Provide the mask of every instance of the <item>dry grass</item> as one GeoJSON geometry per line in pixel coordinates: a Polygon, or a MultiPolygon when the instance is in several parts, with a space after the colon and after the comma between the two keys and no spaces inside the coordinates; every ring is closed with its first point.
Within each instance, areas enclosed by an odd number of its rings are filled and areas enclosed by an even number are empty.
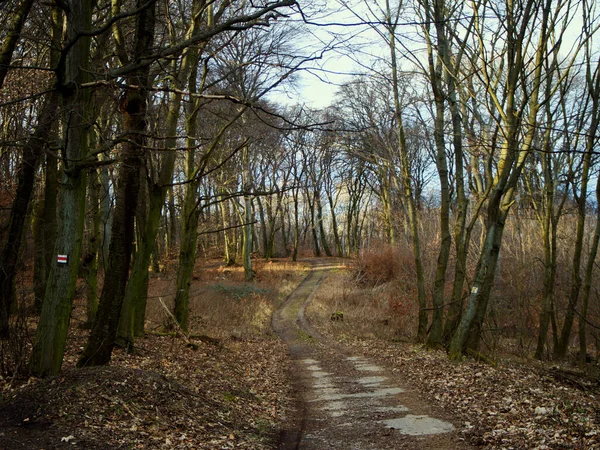
{"type": "Polygon", "coordinates": [[[364,338],[378,337],[384,339],[403,340],[412,338],[418,310],[416,302],[416,287],[413,257],[407,249],[389,246],[383,246],[363,251],[353,263],[349,271],[334,277],[328,277],[315,295],[308,312],[317,322],[324,323],[338,335],[355,334],[364,338]]]}
{"type": "MultiPolygon", "coordinates": [[[[304,272],[305,267],[302,263],[253,261],[253,267],[256,273],[255,281],[248,283],[244,281],[243,266],[225,267],[220,262],[204,262],[196,271],[190,289],[190,333],[195,334],[204,334],[217,338],[230,338],[243,339],[265,334],[270,332],[271,315],[280,303],[297,285],[304,272]]],[[[147,310],[147,328],[152,331],[159,330],[169,324],[170,319],[160,300],[169,308],[173,308],[175,284],[174,278],[157,277],[150,282],[147,310]]]]}
{"type": "Polygon", "coordinates": [[[346,336],[355,336],[366,339],[374,337],[387,340],[406,340],[412,338],[417,312],[417,308],[410,288],[397,279],[373,288],[360,286],[355,280],[355,275],[351,273],[341,273],[324,280],[315,294],[307,312],[311,321],[322,325],[327,333],[332,333],[342,339],[346,336]]]}
{"type": "MultiPolygon", "coordinates": [[[[515,208],[507,221],[493,288],[483,329],[481,351],[495,359],[510,355],[522,357],[531,357],[536,347],[544,285],[544,253],[540,225],[532,211],[515,208]]],[[[398,247],[379,245],[363,252],[356,261],[352,271],[354,283],[345,295],[350,298],[356,291],[364,298],[375,298],[386,304],[395,304],[396,313],[391,314],[392,318],[411,316],[416,300],[416,278],[409,236],[399,233],[398,238],[398,247]],[[389,303],[385,303],[388,285],[392,285],[389,303]],[[376,292],[368,292],[369,287],[376,287],[376,292]]],[[[565,214],[558,224],[557,269],[554,287],[554,306],[559,332],[563,323],[572,284],[571,272],[575,235],[576,219],[575,215],[565,214]]],[[[438,214],[432,210],[422,212],[420,235],[428,305],[431,314],[431,298],[440,242],[438,214]]],[[[596,358],[600,351],[600,278],[596,267],[592,283],[588,314],[587,338],[589,355],[596,358]]],[[[467,269],[467,284],[464,291],[468,293],[480,252],[483,235],[482,224],[477,222],[473,231],[468,254],[467,269]]],[[[587,223],[581,272],[582,277],[587,260],[595,221],[591,217],[587,223]]],[[[453,246],[446,276],[445,296],[448,302],[454,277],[455,251],[453,246]]],[[[573,358],[578,349],[577,319],[572,332],[571,346],[573,358]]],[[[548,359],[552,354],[552,329],[548,336],[548,359]]],[[[412,322],[408,321],[407,335],[412,333],[412,322]]]]}

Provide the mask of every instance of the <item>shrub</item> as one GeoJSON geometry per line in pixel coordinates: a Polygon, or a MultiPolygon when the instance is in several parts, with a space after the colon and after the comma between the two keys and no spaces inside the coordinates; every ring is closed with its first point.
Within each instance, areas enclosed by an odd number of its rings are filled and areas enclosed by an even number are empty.
{"type": "Polygon", "coordinates": [[[402,253],[399,248],[391,246],[386,246],[381,248],[364,250],[357,259],[352,270],[353,279],[360,285],[373,287],[387,283],[396,279],[400,276],[402,253]]]}

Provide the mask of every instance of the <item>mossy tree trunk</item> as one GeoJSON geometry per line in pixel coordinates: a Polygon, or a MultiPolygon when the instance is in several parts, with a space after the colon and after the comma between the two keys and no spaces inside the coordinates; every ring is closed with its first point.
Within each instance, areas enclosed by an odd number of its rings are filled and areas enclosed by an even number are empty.
{"type": "Polygon", "coordinates": [[[35,132],[26,142],[22,159],[17,174],[17,189],[12,205],[6,241],[0,255],[0,338],[4,339],[9,337],[9,319],[11,308],[15,301],[15,290],[14,283],[17,265],[26,222],[27,213],[33,193],[36,172],[54,122],[58,103],[58,95],[54,93],[48,95],[43,106],[35,132]]]}
{"type": "MultiPolygon", "coordinates": [[[[178,90],[170,94],[167,115],[165,122],[165,151],[161,155],[160,166],[157,179],[153,181],[147,176],[146,187],[143,191],[148,197],[148,207],[139,212],[145,217],[138,221],[138,249],[124,298],[117,334],[117,343],[131,351],[134,347],[135,336],[143,336],[149,277],[148,268],[153,254],[157,248],[156,244],[163,208],[174,172],[177,142],[177,127],[181,109],[182,99],[181,91],[189,77],[193,67],[197,66],[199,53],[197,49],[190,49],[183,57],[180,65],[176,60],[172,64],[172,73],[174,73],[174,87],[178,90]]],[[[199,4],[195,1],[194,6],[196,14],[186,33],[187,37],[193,35],[199,27],[200,23],[199,4]]],[[[175,40],[176,36],[172,35],[170,39],[175,40]]]]}
{"type": "Polygon", "coordinates": [[[101,237],[100,230],[100,205],[99,200],[101,184],[100,183],[99,174],[96,169],[92,169],[89,175],[88,186],[88,202],[89,208],[87,216],[87,224],[88,240],[85,254],[83,258],[83,267],[86,286],[86,324],[91,327],[95,321],[98,305],[98,261],[99,245],[101,237]]]}
{"type": "MultiPolygon", "coordinates": [[[[449,345],[449,357],[456,360],[468,351],[477,352],[482,333],[482,329],[493,284],[506,220],[514,199],[516,187],[534,140],[538,119],[540,88],[542,81],[542,71],[548,40],[549,8],[544,8],[538,23],[543,31],[539,35],[536,48],[534,71],[529,73],[530,95],[524,100],[519,99],[518,92],[523,75],[522,71],[526,69],[525,59],[526,49],[521,46],[528,42],[524,37],[534,25],[534,16],[526,16],[520,22],[515,19],[514,11],[509,11],[506,27],[507,34],[503,56],[506,58],[507,76],[505,95],[503,102],[496,101],[498,112],[502,118],[502,145],[497,164],[497,172],[494,178],[489,173],[487,178],[494,181],[487,208],[485,238],[476,268],[468,304],[449,345]]],[[[486,87],[492,98],[497,99],[488,80],[486,87]]]]}
{"type": "Polygon", "coordinates": [[[21,32],[31,9],[34,3],[34,0],[23,0],[16,9],[12,10],[10,16],[10,21],[6,29],[6,34],[4,35],[2,44],[0,47],[0,88],[2,87],[6,76],[8,72],[14,51],[15,50],[20,39],[21,32]]]}
{"type": "MultiPolygon", "coordinates": [[[[424,25],[428,54],[429,79],[432,89],[435,104],[434,125],[435,159],[440,186],[440,225],[439,229],[441,238],[432,293],[433,313],[429,335],[427,339],[427,345],[431,347],[441,346],[443,335],[444,301],[444,292],[446,281],[446,275],[452,242],[450,232],[449,220],[450,216],[450,193],[448,164],[446,156],[446,145],[444,136],[445,130],[445,114],[446,94],[443,90],[442,80],[443,74],[443,67],[441,54],[447,51],[447,44],[444,29],[437,32],[438,43],[437,47],[438,53],[434,53],[433,44],[433,38],[429,32],[429,25],[424,25]]],[[[434,7],[432,12],[426,2],[425,9],[429,23],[433,22],[430,18],[434,17],[436,22],[443,20],[441,8],[434,7]]]]}
{"type": "Polygon", "coordinates": [[[89,124],[87,118],[90,96],[90,92],[76,87],[86,82],[89,76],[90,44],[90,37],[79,36],[79,32],[91,29],[92,3],[74,2],[67,14],[67,39],[75,42],[64,59],[64,67],[59,65],[57,75],[61,93],[65,130],[61,180],[58,204],[57,234],[55,244],[55,255],[67,255],[68,263],[59,265],[55,260],[51,267],[30,361],[30,369],[33,374],[40,376],[57,374],[61,368],[81,255],[85,211],[86,175],[79,165],[87,157],[89,124]]]}
{"type": "MultiPolygon", "coordinates": [[[[77,364],[79,367],[102,365],[110,363],[129,274],[131,257],[135,232],[134,221],[138,203],[142,154],[145,143],[146,120],[149,89],[149,66],[142,67],[127,76],[127,85],[131,87],[126,92],[121,104],[124,130],[129,140],[123,144],[122,161],[119,173],[109,252],[109,264],[105,273],[105,279],[99,304],[96,321],[82,355],[77,364]]],[[[154,41],[156,4],[151,4],[140,12],[137,18],[133,60],[140,61],[150,52],[154,41]]],[[[138,0],[140,8],[142,0],[138,0]]]]}
{"type": "Polygon", "coordinates": [[[57,221],[58,171],[58,161],[56,155],[47,151],[45,155],[44,184],[43,198],[40,203],[38,212],[35,236],[35,248],[36,254],[34,264],[34,294],[35,298],[34,303],[36,311],[41,312],[42,304],[49,272],[53,261],[54,245],[56,233],[57,221]]]}
{"type": "MultiPolygon", "coordinates": [[[[189,292],[196,256],[198,219],[200,214],[200,207],[198,198],[198,191],[201,179],[197,172],[196,165],[196,151],[197,121],[199,109],[201,104],[197,96],[188,106],[186,110],[186,133],[188,137],[185,141],[187,145],[185,167],[186,180],[181,217],[181,235],[176,280],[176,288],[174,314],[176,321],[183,330],[187,331],[189,318],[189,292]]],[[[190,71],[188,79],[188,88],[191,94],[195,95],[198,90],[198,73],[197,64],[190,65],[190,71]]]]}
{"type": "Polygon", "coordinates": [[[426,337],[428,319],[424,276],[419,233],[419,221],[416,202],[412,185],[410,160],[406,140],[402,114],[403,114],[400,98],[400,82],[398,70],[396,43],[397,36],[396,32],[401,6],[393,13],[388,1],[386,7],[385,27],[388,34],[381,36],[386,40],[389,47],[392,76],[392,88],[395,120],[400,161],[400,169],[404,201],[407,208],[417,281],[417,293],[419,309],[417,331],[417,337],[418,341],[424,341],[426,337]]]}
{"type": "MultiPolygon", "coordinates": [[[[556,199],[558,192],[557,180],[558,176],[554,162],[555,156],[552,151],[553,144],[552,133],[553,127],[549,126],[545,132],[542,146],[543,150],[540,159],[543,191],[539,202],[530,182],[526,177],[525,180],[538,221],[541,227],[541,233],[544,258],[544,276],[540,318],[535,358],[542,360],[547,352],[547,345],[548,333],[551,323],[555,323],[554,306],[554,292],[557,268],[557,247],[558,225],[567,196],[566,192],[562,194],[560,200],[556,199]]],[[[546,104],[546,117],[549,124],[554,123],[551,104],[546,104]]],[[[537,177],[537,167],[531,171],[537,177]]],[[[553,332],[554,340],[558,336],[553,332]]]]}

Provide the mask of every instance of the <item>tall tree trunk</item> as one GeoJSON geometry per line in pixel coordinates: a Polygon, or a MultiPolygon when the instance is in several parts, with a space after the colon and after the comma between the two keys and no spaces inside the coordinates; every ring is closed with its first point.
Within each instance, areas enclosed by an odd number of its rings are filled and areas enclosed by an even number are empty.
{"type": "MultiPolygon", "coordinates": [[[[525,102],[518,99],[517,93],[521,85],[526,63],[524,37],[532,23],[532,16],[527,16],[520,21],[515,20],[514,10],[508,10],[506,28],[506,45],[505,53],[507,69],[503,103],[495,102],[501,117],[503,144],[496,164],[497,172],[493,177],[490,169],[487,175],[493,186],[488,204],[485,237],[477,266],[467,307],[449,345],[449,357],[456,360],[468,351],[478,351],[482,328],[493,283],[502,240],[505,222],[513,202],[516,187],[527,158],[531,150],[538,122],[539,100],[543,63],[547,53],[549,15],[550,9],[548,0],[544,6],[538,26],[542,31],[537,40],[534,69],[531,73],[529,95],[525,102]]],[[[486,80],[489,95],[495,96],[492,88],[493,84],[486,80]]],[[[528,8],[533,8],[533,2],[529,2],[528,8]]]]}
{"type": "MultiPolygon", "coordinates": [[[[148,65],[131,74],[127,79],[129,87],[121,104],[125,134],[130,138],[123,146],[122,160],[119,175],[109,251],[109,265],[105,273],[105,279],[95,323],[84,351],[77,364],[80,367],[87,366],[104,365],[110,362],[114,345],[128,277],[135,230],[134,221],[137,209],[142,161],[141,155],[144,147],[149,86],[149,70],[148,65]]],[[[141,11],[137,17],[134,60],[139,61],[150,52],[154,41],[155,3],[141,11]]],[[[138,0],[137,7],[141,7],[144,0],[138,0]]]]}
{"type": "Polygon", "coordinates": [[[553,306],[554,288],[556,276],[557,242],[557,228],[562,208],[566,199],[564,195],[556,213],[555,206],[555,193],[556,189],[553,170],[551,148],[551,128],[545,133],[544,146],[545,152],[541,157],[544,186],[544,205],[543,214],[539,214],[538,220],[542,223],[542,243],[544,251],[544,284],[537,344],[535,354],[536,359],[543,359],[546,349],[547,336],[553,314],[553,306]]]}
{"type": "Polygon", "coordinates": [[[299,211],[299,188],[295,187],[292,192],[293,196],[294,210],[294,227],[293,250],[292,259],[295,263],[298,257],[299,243],[300,234],[299,211]]]}
{"type": "Polygon", "coordinates": [[[455,271],[450,302],[447,313],[442,338],[444,344],[448,344],[458,325],[462,313],[464,297],[464,285],[466,278],[466,272],[467,256],[471,232],[465,228],[469,201],[465,193],[461,124],[455,95],[450,89],[450,108],[452,117],[455,160],[455,179],[457,203],[456,221],[453,229],[455,254],[455,271]]]}
{"type": "Polygon", "coordinates": [[[326,256],[331,257],[332,253],[329,246],[324,228],[323,211],[321,200],[321,195],[319,190],[315,190],[314,196],[314,200],[316,204],[317,219],[319,228],[319,232],[321,240],[321,244],[326,256]]]}
{"type": "MultiPolygon", "coordinates": [[[[593,238],[590,247],[583,287],[581,311],[578,318],[579,330],[579,364],[581,368],[585,367],[587,355],[587,348],[586,325],[590,294],[592,283],[592,279],[594,271],[600,238],[600,208],[596,207],[596,221],[593,238]]],[[[596,184],[596,188],[595,192],[597,205],[600,205],[600,178],[598,178],[596,184]]]]}
{"type": "MultiPolygon", "coordinates": [[[[476,191],[480,196],[472,218],[467,225],[467,215],[469,203],[465,190],[464,170],[462,136],[462,121],[457,96],[455,79],[448,75],[448,95],[452,121],[457,205],[457,215],[453,232],[454,236],[456,261],[455,262],[455,273],[452,288],[452,294],[443,331],[443,342],[448,346],[460,322],[465,298],[464,287],[467,274],[467,259],[471,238],[472,231],[487,194],[481,182],[476,182],[476,191]]],[[[471,169],[475,178],[479,179],[479,173],[476,168],[476,163],[473,163],[471,169]]],[[[467,114],[464,114],[466,120],[467,114]]],[[[475,157],[473,151],[473,160],[475,157]]]]}
{"type": "MultiPolygon", "coordinates": [[[[131,351],[134,347],[135,336],[141,336],[144,332],[145,315],[149,278],[148,269],[152,255],[155,250],[162,210],[167,195],[168,187],[171,182],[175,166],[177,125],[182,97],[180,93],[173,93],[171,97],[166,120],[165,133],[167,137],[165,144],[166,150],[163,154],[158,179],[155,183],[150,183],[148,195],[149,204],[147,210],[142,212],[146,215],[143,228],[139,230],[138,249],[129,281],[125,293],[117,335],[117,343],[131,351]]],[[[137,226],[142,226],[140,221],[137,226]]]]}
{"type": "Polygon", "coordinates": [[[398,143],[400,154],[402,185],[407,209],[412,241],[414,259],[417,278],[417,292],[419,308],[417,334],[417,339],[424,342],[427,332],[427,310],[424,275],[422,264],[422,259],[420,245],[419,228],[416,204],[411,183],[410,165],[404,130],[400,100],[398,68],[396,52],[396,41],[395,26],[392,26],[391,13],[388,4],[389,26],[390,37],[389,35],[392,75],[392,85],[393,90],[394,112],[396,120],[398,143]]]}
{"type": "Polygon", "coordinates": [[[86,323],[91,327],[95,321],[98,307],[98,253],[100,238],[100,218],[99,197],[100,187],[99,174],[94,168],[89,174],[88,187],[89,212],[87,218],[88,239],[86,253],[83,258],[83,266],[86,284],[86,323]]]}
{"type": "Polygon", "coordinates": [[[567,307],[563,324],[555,353],[556,358],[565,358],[569,345],[576,307],[579,299],[581,287],[581,276],[580,272],[582,255],[587,205],[587,190],[592,162],[592,155],[596,147],[597,131],[600,124],[600,75],[597,68],[593,79],[588,74],[588,89],[592,98],[591,122],[588,130],[586,142],[586,149],[583,159],[583,165],[581,177],[581,185],[579,195],[574,194],[577,205],[577,216],[576,235],[571,272],[571,288],[567,307]]]}
{"type": "MultiPolygon", "coordinates": [[[[37,312],[41,313],[43,299],[53,259],[54,248],[57,229],[57,198],[59,190],[58,175],[58,158],[54,152],[45,152],[45,175],[44,194],[39,220],[38,232],[36,236],[35,247],[37,256],[34,265],[34,305],[37,312]]],[[[52,67],[56,67],[60,60],[60,51],[63,34],[63,12],[57,5],[52,7],[50,63],[52,67]]],[[[58,132],[58,120],[54,120],[51,133],[55,136],[58,132]]],[[[59,99],[57,95],[54,106],[58,108],[59,99]]]]}
{"type": "MultiPolygon", "coordinates": [[[[165,122],[165,143],[166,151],[162,154],[158,178],[155,182],[151,182],[147,193],[149,202],[143,226],[140,230],[139,244],[130,279],[127,285],[117,332],[117,343],[129,351],[133,351],[135,338],[144,334],[145,317],[149,278],[148,268],[152,255],[156,253],[157,247],[157,239],[163,207],[172,180],[175,164],[177,141],[177,126],[181,108],[182,96],[181,92],[173,92],[170,97],[167,115],[165,122]]],[[[192,70],[197,64],[199,51],[190,49],[183,58],[178,69],[176,60],[172,65],[172,71],[177,74],[175,78],[175,87],[179,89],[185,84],[192,70]]],[[[200,24],[200,18],[198,12],[198,2],[194,2],[195,16],[186,33],[188,37],[194,34],[200,24]]],[[[141,226],[142,220],[137,223],[141,226]]]]}
{"type": "MultiPolygon", "coordinates": [[[[284,256],[287,257],[289,256],[288,245],[288,239],[289,233],[288,228],[286,224],[286,211],[287,207],[282,205],[280,212],[281,229],[282,247],[284,252],[284,256]]],[[[291,227],[291,221],[290,224],[291,227]]]]}
{"type": "Polygon", "coordinates": [[[168,201],[167,206],[168,214],[168,218],[166,222],[166,237],[167,255],[172,256],[176,254],[177,242],[177,232],[178,228],[177,219],[175,195],[175,191],[173,186],[170,186],[168,190],[168,201]]]}
{"type": "Polygon", "coordinates": [[[111,235],[112,213],[113,208],[110,181],[110,175],[108,167],[102,167],[100,171],[101,195],[100,206],[101,234],[102,236],[99,249],[99,263],[103,270],[106,271],[108,264],[109,247],[111,235]]]}
{"type": "Polygon", "coordinates": [[[268,224],[269,230],[266,244],[269,250],[269,254],[272,256],[276,256],[275,238],[277,230],[277,222],[282,205],[282,199],[283,193],[278,191],[276,195],[276,201],[277,203],[274,211],[273,212],[272,201],[268,202],[267,214],[268,224]]]}
{"type": "Polygon", "coordinates": [[[36,256],[34,267],[34,284],[35,308],[37,312],[41,312],[42,303],[53,257],[55,237],[57,230],[56,214],[57,210],[58,180],[58,160],[54,154],[47,152],[45,156],[45,172],[44,195],[41,205],[41,211],[39,212],[37,232],[35,240],[36,256]]]}
{"type": "MultiPolygon", "coordinates": [[[[196,172],[196,150],[197,123],[200,101],[197,97],[193,102],[189,104],[186,113],[186,132],[188,137],[186,141],[187,146],[185,175],[188,181],[185,186],[181,222],[181,238],[177,271],[174,313],[176,321],[182,329],[187,331],[189,316],[189,293],[192,276],[195,264],[197,241],[197,232],[200,209],[199,201],[197,199],[199,186],[201,178],[196,172]]],[[[189,89],[192,94],[197,93],[197,67],[192,65],[188,83],[189,89]]]]}
{"type": "Polygon", "coordinates": [[[427,343],[431,348],[441,346],[443,335],[444,299],[444,292],[446,280],[446,273],[449,259],[452,240],[451,239],[449,222],[450,210],[450,195],[448,169],[446,154],[444,134],[445,120],[444,122],[445,103],[442,91],[442,66],[440,58],[434,62],[432,44],[428,42],[430,74],[436,109],[434,137],[436,150],[436,166],[440,183],[441,202],[440,207],[440,233],[441,239],[432,294],[433,311],[431,327],[427,343]]]}
{"type": "Polygon", "coordinates": [[[30,369],[33,374],[40,376],[57,374],[61,368],[81,255],[85,210],[86,174],[78,165],[87,156],[88,144],[88,129],[87,116],[91,92],[75,88],[88,80],[90,53],[90,38],[78,36],[82,30],[89,30],[91,26],[92,4],[85,2],[73,2],[67,14],[67,40],[78,38],[66,56],[64,68],[59,66],[57,72],[58,81],[61,91],[65,121],[64,154],[58,205],[57,234],[55,244],[55,255],[67,255],[68,263],[59,265],[55,261],[51,267],[30,361],[30,369]]]}
{"type": "Polygon", "coordinates": [[[244,201],[243,237],[242,257],[244,269],[244,275],[245,281],[252,281],[255,275],[253,270],[251,257],[253,246],[253,231],[252,197],[250,195],[250,191],[252,187],[252,180],[249,157],[249,148],[246,144],[242,151],[243,170],[242,188],[244,193],[243,197],[244,201]]]}
{"type": "Polygon", "coordinates": [[[343,257],[343,250],[341,240],[339,235],[337,221],[337,217],[335,213],[335,204],[332,193],[328,191],[326,192],[329,204],[332,223],[332,229],[334,237],[334,243],[338,257],[343,257]]]}
{"type": "Polygon", "coordinates": [[[389,178],[389,168],[387,163],[384,168],[384,172],[381,176],[382,182],[380,197],[382,204],[384,224],[385,224],[387,241],[391,246],[395,246],[395,236],[392,212],[392,201],[391,188],[389,178]]]}
{"type": "Polygon", "coordinates": [[[319,239],[317,227],[316,212],[315,214],[316,204],[316,199],[314,195],[311,197],[307,188],[306,193],[306,197],[308,200],[308,204],[310,212],[310,228],[316,257],[321,257],[321,251],[319,243],[319,239]]]}
{"type": "Polygon", "coordinates": [[[253,246],[253,225],[252,202],[252,198],[247,193],[244,197],[244,215],[243,236],[242,258],[244,267],[244,275],[245,281],[252,281],[255,275],[253,270],[251,257],[253,246]]]}
{"type": "Polygon", "coordinates": [[[225,197],[225,192],[223,189],[219,202],[219,206],[221,213],[221,222],[223,230],[224,250],[224,261],[227,266],[233,266],[235,263],[235,252],[232,252],[231,241],[228,228],[230,223],[229,219],[230,215],[229,204],[228,200],[225,197]]]}
{"type": "MultiPolygon", "coordinates": [[[[176,291],[174,315],[180,327],[186,332],[188,328],[189,312],[189,293],[192,276],[195,264],[197,241],[197,232],[199,213],[199,206],[196,201],[197,186],[196,182],[191,182],[186,185],[184,201],[182,212],[182,226],[178,268],[177,270],[176,291]]],[[[192,160],[191,164],[193,164],[193,155],[188,155],[188,159],[192,160]]],[[[190,163],[188,160],[188,167],[190,163]]]]}
{"type": "Polygon", "coordinates": [[[263,248],[263,254],[264,258],[268,260],[272,257],[268,243],[268,232],[267,225],[263,203],[259,195],[256,200],[258,208],[260,224],[261,236],[263,248]]]}
{"type": "Polygon", "coordinates": [[[27,140],[17,175],[17,189],[12,205],[6,241],[2,250],[0,262],[0,338],[5,339],[9,337],[9,319],[11,307],[15,300],[14,282],[19,255],[27,213],[33,192],[35,181],[35,174],[52,128],[55,119],[58,97],[55,93],[51,93],[46,99],[41,112],[36,129],[31,137],[27,140]]]}

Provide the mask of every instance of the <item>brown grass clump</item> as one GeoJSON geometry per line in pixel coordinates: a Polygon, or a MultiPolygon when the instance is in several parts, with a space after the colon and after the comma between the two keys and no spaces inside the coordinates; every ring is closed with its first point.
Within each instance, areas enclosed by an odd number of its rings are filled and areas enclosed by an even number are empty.
{"type": "Polygon", "coordinates": [[[356,261],[352,272],[354,280],[360,285],[365,286],[377,286],[391,281],[395,279],[400,275],[402,254],[399,248],[391,246],[385,246],[381,248],[366,249],[362,252],[356,261]]]}

